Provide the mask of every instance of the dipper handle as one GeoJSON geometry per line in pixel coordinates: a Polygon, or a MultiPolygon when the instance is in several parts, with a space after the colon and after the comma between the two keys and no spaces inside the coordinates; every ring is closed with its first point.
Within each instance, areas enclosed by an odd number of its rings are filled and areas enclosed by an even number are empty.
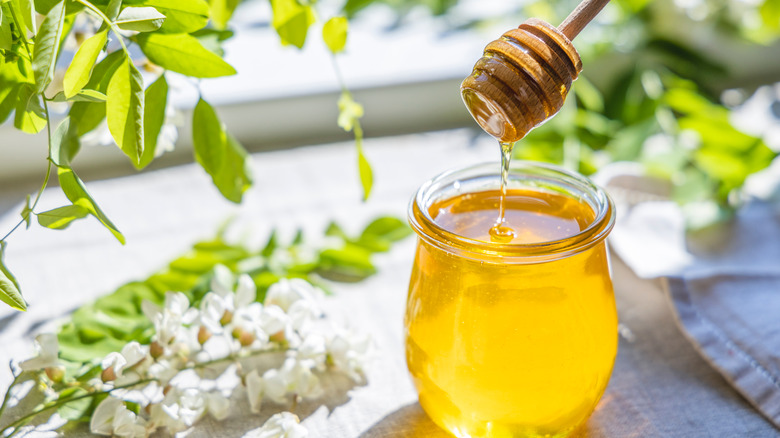
{"type": "Polygon", "coordinates": [[[569,15],[561,24],[558,28],[569,40],[573,40],[590,21],[602,10],[609,0],[583,0],[569,15]]]}

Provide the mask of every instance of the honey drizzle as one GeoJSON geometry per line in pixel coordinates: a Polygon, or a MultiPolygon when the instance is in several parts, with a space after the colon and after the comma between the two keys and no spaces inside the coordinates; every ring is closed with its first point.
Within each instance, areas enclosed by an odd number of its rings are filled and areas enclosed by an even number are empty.
{"type": "Polygon", "coordinates": [[[507,225],[505,215],[508,178],[509,169],[514,143],[510,142],[499,142],[501,153],[501,179],[500,186],[499,215],[494,225],[489,232],[492,241],[500,243],[507,243],[512,241],[516,236],[516,231],[507,225]]]}

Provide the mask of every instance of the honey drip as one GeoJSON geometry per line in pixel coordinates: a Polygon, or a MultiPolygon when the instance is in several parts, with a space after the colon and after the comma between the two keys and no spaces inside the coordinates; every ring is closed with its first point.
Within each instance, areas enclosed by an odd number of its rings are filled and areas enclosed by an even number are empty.
{"type": "Polygon", "coordinates": [[[506,243],[510,242],[515,238],[516,234],[515,230],[508,225],[506,219],[506,201],[509,169],[514,143],[508,142],[499,142],[501,153],[501,177],[500,188],[499,211],[499,215],[495,223],[489,232],[491,237],[491,241],[499,243],[506,243]]]}

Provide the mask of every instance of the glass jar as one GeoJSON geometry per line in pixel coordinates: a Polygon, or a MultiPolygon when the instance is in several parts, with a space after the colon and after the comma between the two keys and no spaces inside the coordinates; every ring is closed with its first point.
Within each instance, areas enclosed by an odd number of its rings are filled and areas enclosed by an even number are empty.
{"type": "Polygon", "coordinates": [[[488,163],[443,173],[421,186],[409,207],[409,222],[419,237],[405,312],[406,361],[419,395],[420,404],[434,422],[458,437],[487,437],[566,436],[591,414],[607,386],[617,351],[617,318],[605,239],[614,225],[614,206],[608,195],[587,178],[551,165],[516,161],[510,168],[508,187],[543,197],[562,195],[581,204],[591,215],[580,231],[563,239],[533,243],[493,243],[464,237],[441,227],[434,219],[438,203],[461,195],[498,189],[500,180],[496,163],[488,163]]]}

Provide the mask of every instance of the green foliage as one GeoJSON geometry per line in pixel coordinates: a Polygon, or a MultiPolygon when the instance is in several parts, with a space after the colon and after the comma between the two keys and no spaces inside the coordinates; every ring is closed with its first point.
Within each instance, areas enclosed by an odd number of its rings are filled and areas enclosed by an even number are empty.
{"type": "Polygon", "coordinates": [[[244,193],[251,184],[251,170],[248,155],[241,145],[227,132],[217,116],[213,108],[205,100],[200,99],[193,113],[193,141],[195,158],[212,178],[214,183],[225,198],[237,203],[241,202],[244,193]]]}
{"type": "Polygon", "coordinates": [[[164,75],[160,75],[160,77],[147,88],[145,92],[144,103],[144,146],[140,161],[135,167],[141,169],[147,166],[154,158],[156,154],[157,144],[158,138],[165,120],[167,103],[168,90],[169,88],[164,75]]]}
{"type": "Polygon", "coordinates": [[[119,14],[114,22],[120,29],[141,32],[150,32],[159,29],[167,18],[153,7],[125,7],[119,14]]]}
{"type": "Polygon", "coordinates": [[[344,50],[347,41],[348,25],[347,18],[338,16],[328,20],[323,27],[323,39],[329,49],[334,55],[344,50]]]}
{"type": "Polygon", "coordinates": [[[209,5],[210,5],[211,17],[214,24],[217,29],[222,30],[226,29],[229,21],[232,15],[240,0],[210,0],[209,5]]]}
{"type": "Polygon", "coordinates": [[[114,236],[120,243],[125,244],[124,237],[98,206],[94,200],[89,194],[80,178],[74,173],[72,169],[65,167],[58,167],[58,176],[60,185],[64,193],[73,205],[77,205],[85,209],[102,223],[114,236]]]}
{"type": "Polygon", "coordinates": [[[160,29],[160,32],[173,34],[182,33],[191,33],[203,28],[207,25],[209,17],[209,4],[204,0],[125,0],[124,3],[128,5],[153,7],[163,15],[165,16],[165,20],[160,29]]]}
{"type": "Polygon", "coordinates": [[[5,265],[3,260],[7,243],[0,241],[0,301],[2,301],[14,309],[22,311],[26,311],[27,305],[21,294],[19,285],[15,278],[5,265]]]}
{"type": "Polygon", "coordinates": [[[143,121],[144,97],[143,80],[140,73],[132,63],[128,56],[118,67],[111,79],[107,87],[106,117],[109,130],[117,145],[131,160],[132,164],[139,164],[144,147],[144,132],[143,121]]]}
{"type": "Polygon", "coordinates": [[[304,46],[308,32],[309,27],[315,22],[315,16],[311,5],[299,3],[297,0],[271,0],[271,4],[273,13],[272,25],[281,39],[282,44],[287,45],[292,45],[300,49],[304,46]]]}
{"type": "Polygon", "coordinates": [[[197,38],[187,34],[143,33],[137,35],[133,38],[150,61],[166,69],[189,76],[200,78],[210,78],[233,75],[237,72],[218,55],[206,49],[197,38]]]}
{"type": "Polygon", "coordinates": [[[371,258],[372,254],[389,250],[392,244],[408,236],[412,232],[404,221],[393,217],[380,217],[369,223],[356,238],[349,238],[335,222],[328,227],[327,234],[341,241],[340,245],[314,249],[307,245],[300,231],[288,245],[281,243],[276,232],[272,232],[267,243],[259,250],[228,242],[221,236],[194,244],[191,250],[174,260],[165,268],[143,281],[131,282],[89,304],[79,308],[61,328],[58,336],[60,344],[60,358],[78,364],[77,368],[89,370],[89,364],[96,358],[121,349],[127,343],[133,341],[147,343],[153,333],[151,322],[142,314],[141,305],[144,299],[156,304],[163,303],[166,291],[183,291],[195,306],[209,290],[214,268],[219,264],[227,267],[236,274],[245,273],[251,276],[258,289],[258,300],[262,301],[268,288],[282,278],[304,278],[313,283],[326,287],[320,278],[326,278],[335,281],[359,281],[377,273],[371,258]]]}
{"type": "Polygon", "coordinates": [[[44,92],[53,79],[55,67],[63,31],[65,16],[65,0],[61,0],[50,9],[35,37],[32,65],[36,87],[35,92],[39,94],[44,92]]]}

